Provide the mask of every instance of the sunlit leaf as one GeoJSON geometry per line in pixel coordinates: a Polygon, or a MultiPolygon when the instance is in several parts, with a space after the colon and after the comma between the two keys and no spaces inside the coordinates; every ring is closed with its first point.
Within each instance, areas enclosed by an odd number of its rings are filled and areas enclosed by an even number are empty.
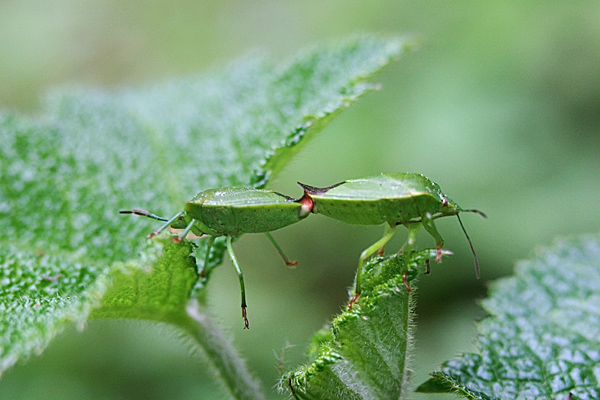
{"type": "MultiPolygon", "coordinates": [[[[307,139],[321,129],[327,120],[375,86],[366,80],[405,49],[402,41],[366,36],[311,50],[279,66],[263,56],[246,57],[203,76],[183,78],[134,89],[122,89],[111,92],[91,89],[70,90],[51,96],[43,113],[35,118],[0,113],[0,278],[0,370],[4,370],[19,360],[40,352],[65,324],[76,322],[81,327],[95,308],[94,317],[153,319],[188,326],[182,319],[196,280],[194,255],[203,260],[204,246],[166,244],[161,254],[161,240],[146,243],[145,236],[157,227],[153,220],[119,215],[118,210],[140,207],[168,217],[181,210],[185,201],[204,188],[234,185],[264,186],[271,174],[278,172],[307,139]]],[[[212,268],[220,263],[224,247],[220,241],[210,260],[212,268]]]]}

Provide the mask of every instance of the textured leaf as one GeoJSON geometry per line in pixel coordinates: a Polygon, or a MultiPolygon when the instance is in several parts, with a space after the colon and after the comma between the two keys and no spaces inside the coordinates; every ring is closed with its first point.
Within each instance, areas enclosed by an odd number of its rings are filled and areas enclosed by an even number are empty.
{"type": "MultiPolygon", "coordinates": [[[[161,241],[148,244],[143,238],[157,226],[150,220],[119,215],[117,210],[141,207],[169,217],[182,208],[185,201],[202,189],[232,185],[264,186],[270,174],[278,171],[308,138],[319,130],[325,121],[374,86],[365,80],[403,50],[400,41],[363,36],[331,47],[317,48],[279,67],[264,57],[248,57],[207,76],[175,80],[142,88],[121,90],[110,93],[89,89],[56,94],[50,98],[44,114],[35,119],[0,113],[0,273],[3,281],[0,290],[0,372],[34,352],[40,352],[66,322],[83,323],[97,306],[94,317],[131,317],[168,321],[186,326],[181,320],[195,280],[194,254],[203,260],[204,240],[194,252],[193,246],[166,244],[161,256],[161,241]]],[[[210,267],[218,266],[225,246],[220,241],[211,256],[210,267]]]]}
{"type": "Polygon", "coordinates": [[[174,321],[185,319],[184,311],[188,303],[189,295],[197,279],[197,272],[195,260],[190,256],[193,246],[190,242],[175,243],[169,240],[164,240],[164,248],[156,261],[152,263],[152,273],[142,268],[121,268],[111,272],[112,284],[104,295],[100,306],[92,312],[92,318],[131,318],[161,321],[174,321]]]}
{"type": "Polygon", "coordinates": [[[418,265],[423,263],[426,258],[435,258],[436,250],[424,250],[416,253],[407,261],[404,254],[375,259],[366,264],[362,282],[363,291],[352,310],[347,310],[334,319],[331,328],[325,328],[316,334],[309,349],[312,363],[297,370],[284,375],[280,382],[280,389],[286,389],[297,399],[371,399],[404,399],[408,390],[407,385],[409,374],[409,355],[412,344],[411,327],[411,311],[412,297],[406,289],[402,280],[402,272],[406,266],[411,272],[409,280],[415,279],[418,265]]]}
{"type": "Polygon", "coordinates": [[[0,281],[2,285],[2,302],[0,306],[0,327],[2,334],[2,345],[0,349],[0,368],[4,370],[14,364],[18,359],[43,350],[49,340],[68,322],[82,323],[85,315],[106,289],[106,276],[100,268],[58,256],[22,252],[10,245],[0,247],[0,281]],[[79,301],[70,301],[76,296],[79,301]]]}
{"type": "Polygon", "coordinates": [[[554,399],[566,399],[571,391],[574,399],[599,399],[600,394],[600,240],[596,237],[584,237],[576,240],[561,240],[532,259],[518,264],[516,270],[516,276],[498,281],[491,288],[490,298],[484,301],[483,306],[491,315],[479,324],[480,335],[477,341],[478,353],[469,353],[445,363],[439,372],[433,373],[434,377],[419,387],[420,392],[456,392],[468,398],[479,399],[525,399],[529,400],[554,399]]]}

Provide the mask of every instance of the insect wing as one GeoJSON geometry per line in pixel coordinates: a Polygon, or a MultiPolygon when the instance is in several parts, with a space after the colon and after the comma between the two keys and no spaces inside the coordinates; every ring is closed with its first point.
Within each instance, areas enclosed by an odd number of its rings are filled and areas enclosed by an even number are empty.
{"type": "Polygon", "coordinates": [[[257,233],[274,231],[299,221],[301,205],[293,199],[272,191],[232,187],[214,190],[210,195],[201,198],[201,203],[189,206],[196,209],[196,215],[200,216],[199,220],[219,234],[230,236],[238,236],[244,233],[257,233]]]}

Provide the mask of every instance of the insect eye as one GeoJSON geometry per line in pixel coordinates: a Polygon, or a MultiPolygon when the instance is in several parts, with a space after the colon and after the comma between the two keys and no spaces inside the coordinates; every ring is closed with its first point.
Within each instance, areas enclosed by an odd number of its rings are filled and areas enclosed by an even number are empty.
{"type": "Polygon", "coordinates": [[[442,198],[442,206],[447,206],[448,204],[448,200],[446,198],[442,198]]]}

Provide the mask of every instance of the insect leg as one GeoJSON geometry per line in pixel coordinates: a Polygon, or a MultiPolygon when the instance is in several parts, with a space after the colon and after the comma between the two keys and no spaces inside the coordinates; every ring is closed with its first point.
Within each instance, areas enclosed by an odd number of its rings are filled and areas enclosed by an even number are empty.
{"type": "Polygon", "coordinates": [[[410,223],[412,224],[406,226],[409,230],[407,241],[402,247],[399,252],[400,253],[404,253],[408,254],[413,251],[412,250],[416,241],[416,236],[421,227],[421,223],[410,223]]]}
{"type": "Polygon", "coordinates": [[[442,256],[442,251],[441,249],[444,243],[444,240],[436,228],[433,220],[430,213],[427,213],[423,218],[423,225],[427,232],[434,237],[436,245],[436,249],[437,253],[436,258],[436,262],[440,263],[442,256]]]}
{"type": "Polygon", "coordinates": [[[266,235],[274,246],[288,267],[293,267],[298,265],[298,261],[290,261],[285,255],[280,247],[276,242],[275,240],[269,232],[265,232],[266,235]]]}
{"type": "Polygon", "coordinates": [[[417,234],[421,227],[421,223],[413,223],[407,226],[409,230],[407,241],[401,248],[400,253],[406,254],[405,263],[406,267],[403,269],[402,276],[403,283],[408,293],[412,292],[408,283],[408,270],[409,258],[415,243],[417,234]]]}
{"type": "Polygon", "coordinates": [[[149,239],[155,236],[168,227],[184,213],[184,211],[181,211],[174,216],[163,224],[163,225],[149,235],[148,234],[148,239],[149,239]]]}
{"type": "MultiPolygon", "coordinates": [[[[378,256],[382,257],[384,254],[385,246],[383,246],[377,251],[378,256]]],[[[390,225],[386,223],[385,225],[384,236],[388,234],[389,230],[391,227],[390,225]]]]}
{"type": "Polygon", "coordinates": [[[186,227],[175,240],[177,242],[181,242],[187,235],[190,232],[194,225],[197,221],[194,219],[192,219],[186,227]]]}
{"type": "Polygon", "coordinates": [[[386,244],[393,236],[395,232],[396,226],[390,226],[389,230],[382,238],[366,249],[362,252],[360,257],[359,262],[356,278],[355,295],[351,300],[349,304],[348,308],[351,309],[354,303],[360,295],[361,291],[361,280],[362,272],[364,261],[386,244]]]}
{"type": "Polygon", "coordinates": [[[232,246],[232,237],[227,235],[227,247],[230,257],[235,268],[237,273],[240,285],[241,291],[241,300],[242,316],[244,320],[244,329],[249,329],[249,322],[247,318],[246,307],[247,307],[245,295],[245,287],[243,278],[243,274],[240,267],[237,259],[234,253],[232,246]]]}
{"type": "Polygon", "coordinates": [[[204,280],[206,280],[208,276],[209,271],[208,270],[208,266],[210,257],[210,253],[214,244],[216,237],[217,236],[210,236],[207,240],[207,244],[205,257],[204,262],[202,269],[199,274],[200,278],[204,280]]]}

